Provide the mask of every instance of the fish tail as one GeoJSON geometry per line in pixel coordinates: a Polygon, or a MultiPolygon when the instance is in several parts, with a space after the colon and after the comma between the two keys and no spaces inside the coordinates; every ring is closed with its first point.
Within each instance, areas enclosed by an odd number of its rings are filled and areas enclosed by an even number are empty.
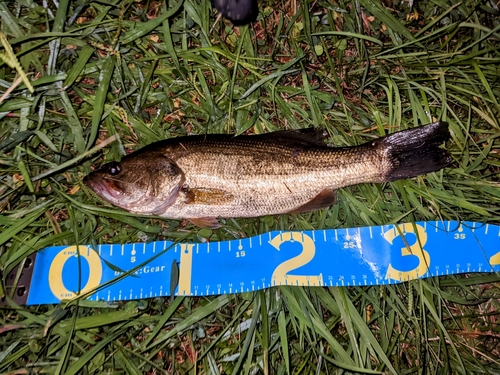
{"type": "Polygon", "coordinates": [[[388,182],[412,177],[437,171],[448,165],[452,160],[450,154],[445,150],[439,147],[451,137],[448,128],[448,123],[444,122],[437,122],[422,127],[401,131],[380,139],[379,147],[383,150],[386,168],[384,168],[384,181],[388,182]]]}

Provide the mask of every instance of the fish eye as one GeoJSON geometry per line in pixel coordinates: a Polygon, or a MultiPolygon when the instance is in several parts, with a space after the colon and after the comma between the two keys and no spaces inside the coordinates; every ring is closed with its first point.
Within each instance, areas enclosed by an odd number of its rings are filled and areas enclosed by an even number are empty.
{"type": "Polygon", "coordinates": [[[121,167],[119,163],[113,162],[108,165],[108,172],[109,174],[114,176],[119,174],[121,171],[121,167]]]}

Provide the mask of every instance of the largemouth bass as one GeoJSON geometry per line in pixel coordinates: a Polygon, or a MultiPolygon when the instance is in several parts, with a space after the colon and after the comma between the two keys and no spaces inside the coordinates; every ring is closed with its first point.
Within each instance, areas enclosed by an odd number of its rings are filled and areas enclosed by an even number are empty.
{"type": "Polygon", "coordinates": [[[174,219],[187,219],[198,225],[216,228],[219,224],[216,218],[253,217],[275,214],[306,212],[330,206],[335,202],[335,189],[362,183],[378,183],[413,177],[440,170],[451,162],[451,157],[440,145],[449,138],[448,123],[438,122],[423,127],[397,132],[359,146],[338,148],[330,147],[318,139],[314,130],[292,131],[282,131],[266,134],[245,136],[219,135],[204,135],[181,137],[156,142],[126,156],[119,162],[109,163],[85,177],[84,183],[93,191],[107,202],[135,213],[157,215],[174,219]]]}

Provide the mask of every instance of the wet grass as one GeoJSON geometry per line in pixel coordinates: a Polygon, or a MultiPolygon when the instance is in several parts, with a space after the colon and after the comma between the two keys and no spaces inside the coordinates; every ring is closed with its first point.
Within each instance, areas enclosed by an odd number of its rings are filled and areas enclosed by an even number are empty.
{"type": "MultiPolygon", "coordinates": [[[[444,219],[500,223],[499,157],[500,147],[500,27],[498,7],[493,2],[455,1],[406,3],[371,1],[262,1],[258,22],[238,29],[217,18],[207,0],[187,0],[183,2],[99,1],[77,2],[62,0],[56,5],[43,2],[0,2],[1,59],[0,74],[0,268],[4,275],[30,255],[47,246],[65,244],[125,243],[159,239],[195,241],[208,237],[213,241],[253,235],[276,229],[320,229],[444,219]],[[359,144],[391,132],[439,120],[448,121],[453,139],[447,144],[454,161],[446,170],[409,180],[377,185],[361,185],[340,190],[336,206],[308,214],[225,221],[223,228],[212,233],[184,222],[133,215],[106,205],[81,188],[81,178],[95,165],[120,158],[124,153],[161,139],[190,134],[217,133],[259,133],[319,126],[328,132],[330,143],[339,146],[359,144]]],[[[500,295],[497,275],[474,274],[414,281],[394,286],[335,288],[275,288],[255,293],[204,298],[151,299],[112,305],[78,300],[68,304],[25,307],[12,303],[0,310],[0,373],[54,373],[327,374],[342,373],[445,374],[498,373],[500,369],[497,315],[500,295]]]]}

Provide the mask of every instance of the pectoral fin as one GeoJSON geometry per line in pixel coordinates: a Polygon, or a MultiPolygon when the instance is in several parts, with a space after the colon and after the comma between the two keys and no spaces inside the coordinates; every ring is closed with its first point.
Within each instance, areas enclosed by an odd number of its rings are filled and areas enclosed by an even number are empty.
{"type": "Polygon", "coordinates": [[[189,221],[195,225],[200,227],[204,227],[212,229],[216,229],[221,227],[221,226],[218,221],[215,217],[203,217],[201,218],[192,218],[188,219],[189,221]]]}
{"type": "Polygon", "coordinates": [[[321,192],[308,202],[296,208],[288,213],[298,213],[312,211],[317,210],[322,208],[326,208],[334,204],[336,200],[336,196],[335,192],[329,189],[325,189],[321,191],[321,192]]]}
{"type": "Polygon", "coordinates": [[[226,191],[221,189],[209,188],[188,188],[184,187],[183,190],[186,196],[186,204],[195,204],[212,205],[225,204],[230,202],[235,198],[232,194],[226,191]]]}

